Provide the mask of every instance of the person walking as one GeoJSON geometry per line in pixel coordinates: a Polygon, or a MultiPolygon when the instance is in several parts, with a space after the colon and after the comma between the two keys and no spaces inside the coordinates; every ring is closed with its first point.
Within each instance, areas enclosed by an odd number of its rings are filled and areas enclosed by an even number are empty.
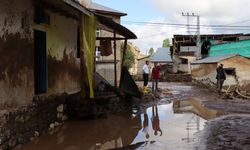
{"type": "Polygon", "coordinates": [[[152,78],[151,76],[152,82],[152,92],[153,92],[157,91],[158,87],[158,83],[160,78],[160,68],[157,63],[154,63],[154,66],[152,70],[152,78]]]}
{"type": "Polygon", "coordinates": [[[220,64],[219,68],[218,66],[216,70],[217,74],[216,76],[217,82],[217,87],[219,95],[221,95],[221,93],[224,82],[226,79],[225,71],[223,67],[223,64],[220,64]]]}
{"type": "Polygon", "coordinates": [[[145,65],[143,67],[143,76],[144,84],[143,91],[146,92],[147,92],[148,79],[149,75],[149,61],[145,61],[145,65]]]}

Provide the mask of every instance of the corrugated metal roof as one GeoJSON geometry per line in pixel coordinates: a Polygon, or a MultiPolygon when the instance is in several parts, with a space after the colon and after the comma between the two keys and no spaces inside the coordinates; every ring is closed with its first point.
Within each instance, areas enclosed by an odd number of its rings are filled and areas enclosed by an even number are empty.
{"type": "Polygon", "coordinates": [[[168,48],[158,48],[158,50],[150,57],[150,61],[153,62],[158,62],[163,63],[168,62],[172,62],[172,59],[170,55],[170,49],[168,48]]]}
{"type": "Polygon", "coordinates": [[[123,16],[123,15],[127,15],[128,14],[119,11],[105,6],[92,2],[93,3],[91,3],[89,8],[92,10],[102,11],[107,12],[115,13],[119,14],[123,16]]]}
{"type": "Polygon", "coordinates": [[[114,22],[112,18],[109,18],[99,14],[94,14],[96,15],[99,22],[100,23],[112,29],[113,30],[114,30],[119,34],[123,36],[128,39],[136,39],[137,37],[134,33],[127,28],[123,26],[122,25],[115,22],[114,22]]]}
{"type": "Polygon", "coordinates": [[[221,61],[232,57],[237,56],[238,55],[232,54],[228,54],[230,55],[226,55],[216,56],[208,57],[204,59],[199,60],[192,63],[193,64],[203,64],[216,63],[221,61]]]}
{"type": "Polygon", "coordinates": [[[230,54],[239,54],[245,57],[246,57],[250,58],[250,40],[243,40],[239,41],[233,42],[223,44],[213,45],[211,47],[209,52],[209,56],[214,56],[230,54]]]}
{"type": "MultiPolygon", "coordinates": [[[[63,0],[63,2],[79,11],[87,15],[92,15],[92,12],[80,4],[78,4],[80,3],[73,0],[63,0]]],[[[63,7],[57,3],[56,2],[56,7],[57,5],[60,9],[61,8],[63,7]]],[[[54,1],[49,0],[50,4],[51,3],[53,2],[54,3],[57,1],[53,0],[54,1]]],[[[58,1],[61,2],[61,1],[62,0],[58,1]]]]}

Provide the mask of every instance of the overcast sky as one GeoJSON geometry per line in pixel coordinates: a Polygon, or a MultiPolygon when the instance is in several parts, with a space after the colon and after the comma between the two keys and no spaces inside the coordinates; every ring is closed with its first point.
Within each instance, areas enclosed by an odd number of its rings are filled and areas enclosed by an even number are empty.
{"type": "MultiPolygon", "coordinates": [[[[249,15],[250,11],[250,0],[93,0],[93,1],[120,11],[127,13],[128,15],[122,18],[122,24],[132,30],[138,37],[138,39],[132,41],[135,45],[139,47],[144,54],[150,47],[157,48],[162,46],[162,41],[166,38],[171,38],[175,34],[187,34],[187,29],[183,26],[177,26],[155,25],[143,23],[144,24],[133,23],[136,22],[151,22],[155,23],[186,24],[188,19],[180,14],[183,12],[188,13],[186,12],[198,14],[200,17],[200,23],[203,25],[217,25],[250,26],[250,19],[249,15]]],[[[240,30],[236,30],[239,28],[230,28],[230,31],[226,26],[222,29],[206,27],[201,26],[201,33],[205,34],[214,33],[250,33],[250,27],[241,27],[240,30]]],[[[192,18],[194,19],[190,19],[190,24],[196,24],[196,18],[192,18]]]]}

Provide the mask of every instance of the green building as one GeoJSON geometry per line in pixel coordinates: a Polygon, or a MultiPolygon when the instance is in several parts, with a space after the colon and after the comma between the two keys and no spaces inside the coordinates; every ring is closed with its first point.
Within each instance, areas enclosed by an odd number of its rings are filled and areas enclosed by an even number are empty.
{"type": "Polygon", "coordinates": [[[209,56],[217,56],[231,54],[238,54],[242,56],[250,58],[250,40],[243,40],[239,41],[231,42],[223,44],[219,44],[213,45],[210,47],[209,56]]]}

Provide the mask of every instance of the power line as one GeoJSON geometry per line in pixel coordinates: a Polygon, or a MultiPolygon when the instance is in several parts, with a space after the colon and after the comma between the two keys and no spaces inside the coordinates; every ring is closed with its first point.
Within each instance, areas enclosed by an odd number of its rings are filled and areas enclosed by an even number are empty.
{"type": "Polygon", "coordinates": [[[201,58],[201,54],[200,50],[201,52],[200,46],[201,48],[200,30],[200,16],[193,13],[189,14],[191,13],[186,13],[185,15],[182,11],[182,16],[187,17],[187,30],[188,34],[190,34],[190,30],[189,21],[190,17],[194,17],[197,18],[197,23],[196,27],[197,25],[196,36],[196,48],[197,46],[196,58],[199,60],[201,58]]]}
{"type": "MultiPolygon", "coordinates": [[[[187,27],[188,24],[176,23],[170,23],[154,22],[147,22],[131,21],[121,21],[124,23],[128,23],[132,24],[130,23],[139,24],[144,24],[153,25],[157,25],[172,26],[180,26],[187,27]]],[[[218,27],[224,28],[222,27],[235,28],[250,28],[250,26],[239,26],[223,25],[210,25],[202,24],[199,26],[206,27],[216,27],[220,28],[218,27]]],[[[196,26],[198,25],[190,24],[188,25],[191,26],[196,26]]]]}
{"type": "Polygon", "coordinates": [[[230,25],[243,23],[250,22],[249,18],[248,20],[245,20],[232,23],[226,24],[224,25],[230,25]]]}

